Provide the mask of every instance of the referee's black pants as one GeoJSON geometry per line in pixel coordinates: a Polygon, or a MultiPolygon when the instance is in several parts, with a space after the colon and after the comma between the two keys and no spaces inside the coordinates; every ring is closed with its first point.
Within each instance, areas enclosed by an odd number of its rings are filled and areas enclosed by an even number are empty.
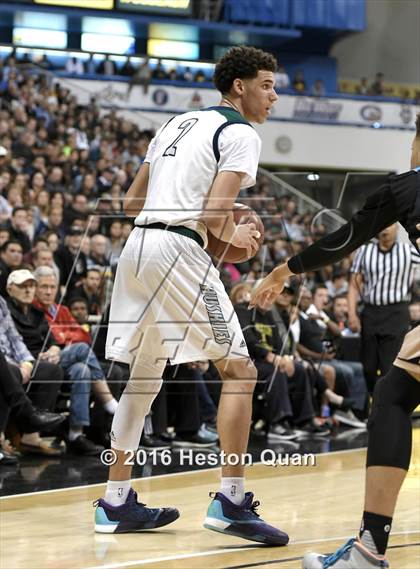
{"type": "Polygon", "coordinates": [[[376,381],[390,370],[392,364],[402,344],[403,339],[409,328],[410,320],[409,316],[408,303],[399,303],[395,304],[382,306],[366,305],[362,311],[361,318],[362,362],[367,383],[368,391],[372,394],[376,381]]]}

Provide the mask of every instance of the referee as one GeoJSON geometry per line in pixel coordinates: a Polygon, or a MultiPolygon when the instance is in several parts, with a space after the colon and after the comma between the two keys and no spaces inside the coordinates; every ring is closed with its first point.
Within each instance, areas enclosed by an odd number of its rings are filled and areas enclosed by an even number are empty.
{"type": "Polygon", "coordinates": [[[420,264],[420,255],[411,243],[396,243],[398,225],[395,223],[378,233],[378,242],[365,244],[357,252],[352,266],[348,293],[349,321],[350,328],[355,332],[361,332],[362,354],[362,362],[369,392],[372,393],[377,379],[389,371],[410,324],[409,311],[410,292],[414,276],[414,266],[420,264]],[[364,304],[360,321],[357,315],[357,305],[359,294],[364,304]]]}

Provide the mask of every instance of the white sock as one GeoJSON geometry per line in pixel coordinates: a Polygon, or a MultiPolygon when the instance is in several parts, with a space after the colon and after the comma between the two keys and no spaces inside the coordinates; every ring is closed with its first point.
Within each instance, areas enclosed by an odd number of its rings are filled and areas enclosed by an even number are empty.
{"type": "Polygon", "coordinates": [[[372,553],[375,555],[379,555],[377,548],[370,531],[368,530],[364,530],[361,537],[360,538],[361,543],[372,553]]]}
{"type": "Polygon", "coordinates": [[[110,400],[103,404],[105,411],[112,415],[114,415],[117,408],[118,404],[117,400],[114,398],[110,400]]]}
{"type": "Polygon", "coordinates": [[[109,504],[113,506],[117,506],[121,505],[125,503],[131,486],[131,480],[118,481],[114,481],[108,480],[105,495],[105,501],[109,504]]]}
{"type": "Polygon", "coordinates": [[[243,502],[245,497],[244,484],[245,479],[242,477],[221,477],[221,485],[220,492],[226,497],[234,504],[239,505],[243,502]]]}
{"type": "Polygon", "coordinates": [[[72,441],[76,439],[78,437],[83,434],[83,427],[79,426],[72,426],[74,427],[70,427],[68,436],[70,441],[72,441]]]}

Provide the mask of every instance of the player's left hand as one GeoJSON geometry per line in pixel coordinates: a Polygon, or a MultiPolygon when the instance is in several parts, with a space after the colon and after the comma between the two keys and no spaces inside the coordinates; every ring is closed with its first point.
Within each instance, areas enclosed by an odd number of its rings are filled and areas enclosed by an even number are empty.
{"type": "Polygon", "coordinates": [[[293,274],[288,267],[287,263],[286,263],[274,269],[251,294],[250,307],[254,307],[257,305],[268,305],[274,302],[278,295],[282,292],[286,280],[293,274]]]}

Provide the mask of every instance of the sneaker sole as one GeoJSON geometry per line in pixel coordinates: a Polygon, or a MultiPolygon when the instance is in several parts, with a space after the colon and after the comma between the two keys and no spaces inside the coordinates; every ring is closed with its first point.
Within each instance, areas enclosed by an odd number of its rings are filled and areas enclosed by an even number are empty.
{"type": "Polygon", "coordinates": [[[196,443],[185,441],[175,441],[172,443],[172,447],[179,448],[198,448],[196,449],[214,447],[217,443],[217,441],[205,443],[196,443]]]}
{"type": "Polygon", "coordinates": [[[292,441],[296,440],[299,436],[298,434],[290,435],[291,436],[286,436],[270,433],[267,435],[267,439],[269,440],[288,441],[292,441]]]}
{"type": "Polygon", "coordinates": [[[244,535],[239,531],[232,527],[232,525],[227,522],[214,518],[206,517],[204,522],[203,527],[209,530],[228,535],[234,536],[249,541],[261,543],[268,545],[275,546],[283,546],[287,544],[289,540],[288,537],[281,541],[275,539],[257,535],[252,536],[244,535]]]}
{"type": "Polygon", "coordinates": [[[114,533],[116,529],[118,526],[118,524],[106,525],[95,524],[95,528],[94,529],[95,533],[109,534],[114,533]]]}
{"type": "Polygon", "coordinates": [[[120,529],[120,523],[114,524],[95,524],[95,533],[111,534],[112,533],[136,533],[153,530],[170,524],[177,520],[180,516],[179,512],[171,518],[173,519],[163,521],[160,523],[158,522],[154,524],[147,527],[139,528],[135,528],[125,527],[122,523],[122,529],[120,529]]]}
{"type": "Polygon", "coordinates": [[[165,450],[170,450],[172,446],[168,445],[164,445],[153,447],[151,446],[139,445],[138,449],[150,452],[155,451],[157,452],[165,450]]]}
{"type": "Polygon", "coordinates": [[[331,435],[331,431],[325,432],[317,432],[311,433],[303,431],[300,431],[298,437],[299,439],[308,438],[323,438],[327,437],[331,435]]]}
{"type": "Polygon", "coordinates": [[[346,425],[349,426],[360,429],[367,429],[367,428],[366,424],[343,417],[335,415],[333,415],[333,419],[334,417],[338,422],[346,425]]]}

